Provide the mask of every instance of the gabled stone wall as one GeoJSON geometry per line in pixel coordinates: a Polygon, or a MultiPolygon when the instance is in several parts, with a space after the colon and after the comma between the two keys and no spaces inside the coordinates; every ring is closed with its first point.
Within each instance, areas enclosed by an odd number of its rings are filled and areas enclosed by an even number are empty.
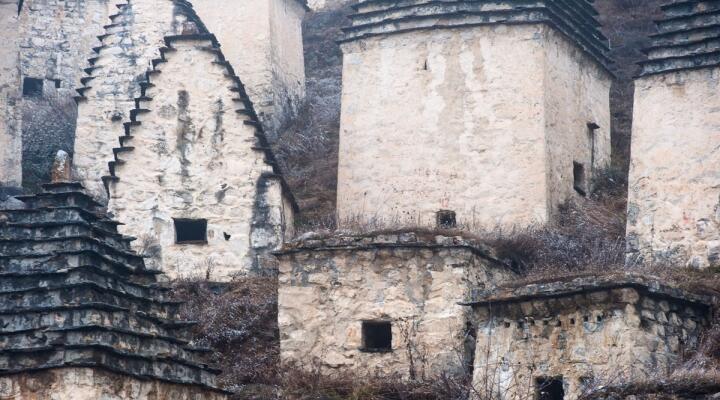
{"type": "Polygon", "coordinates": [[[473,341],[470,337],[469,310],[457,304],[476,285],[493,287],[497,282],[515,276],[512,271],[494,259],[491,251],[481,245],[455,237],[447,237],[416,233],[346,236],[342,235],[319,238],[307,235],[297,242],[287,245],[278,254],[280,265],[278,308],[281,343],[281,362],[304,368],[322,367],[339,368],[361,374],[407,377],[433,376],[441,373],[460,374],[471,362],[473,341]],[[363,321],[385,321],[391,324],[392,348],[381,352],[364,349],[362,330],[363,321]]]}
{"type": "Polygon", "coordinates": [[[305,95],[305,78],[302,36],[302,21],[307,8],[303,0],[193,0],[193,4],[196,11],[207,27],[218,39],[222,46],[223,52],[247,86],[249,96],[253,103],[264,126],[270,135],[275,135],[282,126],[295,117],[305,95]]]}
{"type": "Polygon", "coordinates": [[[595,277],[533,285],[490,295],[479,295],[473,304],[477,336],[473,385],[480,395],[487,394],[499,399],[534,398],[537,379],[555,378],[562,380],[566,399],[576,399],[594,384],[611,385],[667,372],[685,351],[691,351],[697,347],[701,331],[709,324],[711,299],[694,295],[639,278],[615,277],[595,277]]]}

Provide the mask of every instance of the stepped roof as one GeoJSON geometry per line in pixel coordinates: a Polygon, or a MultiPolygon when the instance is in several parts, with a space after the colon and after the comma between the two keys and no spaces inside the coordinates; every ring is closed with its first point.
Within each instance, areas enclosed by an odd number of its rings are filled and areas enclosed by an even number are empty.
{"type": "Polygon", "coordinates": [[[370,37],[419,30],[502,24],[510,25],[543,23],[551,26],[568,38],[590,56],[606,68],[611,62],[607,55],[609,43],[599,30],[599,23],[596,18],[597,14],[591,0],[362,0],[354,6],[355,13],[350,16],[352,22],[350,26],[344,29],[344,36],[340,42],[347,42],[370,37]]]}
{"type": "Polygon", "coordinates": [[[659,31],[651,37],[652,41],[651,46],[647,49],[648,60],[642,63],[641,76],[677,71],[720,66],[720,0],[692,0],[688,1],[680,0],[663,6],[664,18],[655,22],[659,31]]]}
{"type": "Polygon", "coordinates": [[[129,248],[133,238],[118,234],[117,223],[108,217],[102,207],[84,192],[81,185],[74,183],[56,183],[43,186],[45,191],[37,195],[17,197],[26,205],[21,208],[0,210],[0,349],[0,375],[68,367],[98,368],[142,379],[152,379],[220,391],[214,381],[218,372],[203,364],[202,356],[207,350],[190,345],[188,329],[193,323],[178,319],[180,303],[168,300],[167,289],[157,283],[157,272],[145,269],[143,259],[129,248]]]}

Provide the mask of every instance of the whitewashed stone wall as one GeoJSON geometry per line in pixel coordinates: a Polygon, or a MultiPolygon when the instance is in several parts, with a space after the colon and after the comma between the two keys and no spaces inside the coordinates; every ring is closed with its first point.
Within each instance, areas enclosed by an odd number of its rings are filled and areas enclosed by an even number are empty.
{"type": "Polygon", "coordinates": [[[255,106],[259,116],[269,134],[274,134],[285,123],[295,116],[305,94],[305,83],[304,60],[302,37],[302,20],[306,11],[300,0],[194,0],[193,4],[198,14],[210,31],[218,37],[224,53],[246,85],[249,95],[255,106]]]}
{"type": "Polygon", "coordinates": [[[305,236],[304,240],[286,246],[278,255],[280,262],[279,291],[279,324],[281,340],[281,362],[307,368],[319,366],[366,374],[380,373],[385,376],[410,377],[411,357],[417,376],[424,372],[428,377],[445,371],[451,373],[462,371],[464,358],[469,361],[467,337],[470,310],[456,303],[468,297],[470,289],[479,285],[491,287],[497,282],[512,276],[512,272],[494,260],[488,250],[459,238],[425,236],[412,233],[359,236],[336,236],[323,239],[305,236]],[[392,353],[362,352],[362,320],[384,320],[392,323],[392,353]]]}
{"type": "Polygon", "coordinates": [[[720,68],[710,68],[642,77],[636,81],[628,208],[628,263],[654,263],[702,268],[720,266],[720,167],[720,116],[717,92],[720,87],[720,68]]]}
{"type": "Polygon", "coordinates": [[[124,132],[123,123],[129,119],[129,112],[134,106],[134,99],[141,96],[141,84],[145,78],[144,74],[151,66],[151,60],[160,57],[159,49],[163,46],[163,40],[165,36],[194,31],[198,28],[188,23],[187,15],[170,0],[145,1],[141,0],[128,0],[128,4],[120,8],[118,16],[114,17],[106,30],[107,37],[97,44],[100,48],[91,71],[93,79],[86,84],[91,88],[82,91],[85,98],[79,104],[74,156],[74,174],[95,197],[102,199],[107,197],[101,178],[107,171],[107,163],[112,160],[112,148],[118,146],[117,137],[124,132]]]}
{"type": "Polygon", "coordinates": [[[21,80],[19,72],[19,63],[18,46],[19,36],[18,5],[17,0],[0,0],[0,35],[3,39],[3,43],[0,47],[0,186],[7,186],[20,187],[22,178],[21,162],[21,136],[19,110],[21,80]]]}
{"type": "Polygon", "coordinates": [[[4,376],[0,378],[0,399],[27,400],[41,399],[46,400],[95,400],[99,399],[108,400],[165,400],[169,399],[178,400],[225,400],[228,396],[216,391],[204,390],[190,386],[143,379],[136,379],[131,377],[89,368],[64,368],[38,372],[4,376]]]}
{"type": "Polygon", "coordinates": [[[171,277],[198,275],[215,280],[226,280],[239,273],[263,273],[263,254],[279,246],[292,225],[292,209],[277,176],[265,161],[265,151],[256,147],[256,128],[245,124],[249,116],[235,111],[243,108],[242,103],[233,100],[239,95],[230,89],[235,86],[225,66],[213,62],[219,60],[214,52],[202,49],[212,45],[210,41],[184,39],[171,42],[176,51],[166,52],[167,62],[157,65],[159,73],[153,74],[146,95],[153,100],[139,102],[140,108],[150,110],[136,117],[140,124],[131,128],[130,138],[123,138],[123,145],[133,149],[119,154],[115,172],[120,181],[111,183],[109,209],[117,219],[125,224],[120,227],[121,232],[140,238],[133,246],[149,257],[146,263],[152,268],[160,268],[171,277]],[[207,244],[176,244],[173,218],[208,219],[207,244]]]}
{"type": "Polygon", "coordinates": [[[460,224],[489,226],[545,222],[559,203],[574,196],[572,177],[572,159],[589,159],[587,123],[594,122],[600,126],[596,158],[598,167],[609,158],[609,75],[593,61],[550,27],[539,25],[501,25],[428,30],[369,38],[344,44],[343,86],[339,157],[338,210],[341,221],[348,218],[379,219],[391,224],[404,223],[431,225],[435,223],[435,212],[441,209],[455,210],[460,224]]]}
{"type": "Polygon", "coordinates": [[[636,287],[626,287],[589,289],[578,292],[562,293],[558,289],[554,294],[505,303],[500,302],[475,308],[477,339],[473,385],[480,399],[485,395],[500,399],[535,399],[536,378],[563,378],[565,398],[576,399],[592,384],[621,384],[630,378],[641,379],[657,374],[661,376],[678,361],[683,351],[691,351],[696,348],[702,328],[708,323],[708,307],[678,299],[653,295],[636,287]]]}

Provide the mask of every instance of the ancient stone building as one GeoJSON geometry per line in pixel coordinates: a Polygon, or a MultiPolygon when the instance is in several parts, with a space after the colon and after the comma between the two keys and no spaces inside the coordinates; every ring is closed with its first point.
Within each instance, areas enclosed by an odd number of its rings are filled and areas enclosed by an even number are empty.
{"type": "Polygon", "coordinates": [[[531,6],[515,0],[438,2],[422,0],[360,1],[342,40],[344,58],[337,203],[340,220],[380,220],[390,224],[446,225],[452,219],[463,225],[523,224],[546,221],[563,201],[588,193],[594,172],[608,162],[610,154],[609,75],[606,40],[599,32],[594,10],[590,1],[535,1],[531,6]],[[443,209],[445,216],[435,216],[443,209]]]}
{"type": "Polygon", "coordinates": [[[307,368],[318,366],[336,368],[363,374],[380,373],[385,376],[414,377],[429,376],[443,372],[458,374],[471,365],[473,344],[469,309],[456,304],[467,297],[473,287],[492,287],[498,282],[514,276],[514,272],[496,259],[488,247],[457,237],[436,237],[430,234],[408,232],[395,234],[357,236],[307,237],[287,246],[278,253],[280,267],[279,286],[279,325],[281,337],[281,362],[307,368]]]}
{"type": "Polygon", "coordinates": [[[223,46],[223,52],[245,84],[250,98],[253,102],[259,117],[269,135],[275,136],[280,128],[298,114],[298,109],[305,97],[305,75],[302,33],[302,21],[308,7],[304,0],[258,0],[248,1],[226,0],[193,0],[193,5],[199,16],[223,46]],[[237,40],[240,33],[244,40],[237,40]]]}
{"type": "Polygon", "coordinates": [[[32,186],[48,180],[46,175],[55,151],[62,149],[72,152],[72,140],[75,128],[76,107],[71,98],[82,74],[83,65],[92,52],[92,48],[107,22],[109,4],[107,0],[77,0],[69,1],[47,0],[25,0],[21,1],[6,1],[1,4],[0,29],[3,40],[0,74],[0,85],[2,92],[0,102],[4,115],[0,124],[0,159],[4,165],[0,169],[0,186],[32,186]]]}
{"type": "Polygon", "coordinates": [[[153,61],[154,67],[147,74],[125,130],[111,153],[114,157],[105,180],[110,194],[109,209],[123,224],[120,231],[140,238],[135,248],[147,255],[149,265],[174,277],[200,274],[212,280],[228,279],[235,273],[262,273],[268,266],[265,256],[283,243],[285,236],[292,233],[295,203],[278,170],[252,105],[245,94],[243,86],[223,54],[215,37],[210,34],[166,37],[160,58],[153,61]]]}
{"type": "Polygon", "coordinates": [[[571,281],[532,285],[498,291],[481,290],[474,294],[474,299],[466,304],[473,306],[477,337],[473,385],[478,394],[500,399],[534,398],[547,399],[575,399],[592,389],[596,378],[604,385],[621,383],[667,372],[683,354],[697,347],[701,331],[709,322],[712,299],[686,292],[635,276],[579,278],[571,281]],[[540,391],[546,392],[545,396],[535,396],[540,391]]]}
{"type": "MultiPolygon", "coordinates": [[[[112,148],[116,146],[117,136],[125,130],[124,126],[132,116],[130,112],[135,106],[135,99],[143,96],[145,72],[153,67],[153,60],[160,59],[164,37],[185,34],[206,34],[212,32],[212,27],[205,24],[189,2],[178,0],[149,1],[137,0],[119,5],[96,48],[96,56],[90,59],[80,98],[77,135],[74,162],[76,174],[96,197],[105,198],[105,190],[101,181],[108,162],[113,161],[112,148]]],[[[228,2],[200,3],[203,10],[227,40],[232,58],[226,59],[232,66],[237,61],[244,73],[250,76],[254,85],[253,92],[258,95],[265,114],[271,113],[269,106],[285,109],[289,98],[296,103],[304,90],[304,78],[301,47],[297,45],[300,33],[297,21],[302,5],[295,0],[272,0],[258,4],[258,8],[247,6],[238,8],[228,2]],[[255,20],[257,24],[250,24],[247,33],[255,35],[238,41],[235,36],[237,26],[242,26],[243,19],[255,20]],[[287,93],[283,100],[265,92],[271,90],[287,93]],[[269,44],[258,45],[265,38],[271,40],[269,44]],[[282,26],[287,30],[279,32],[276,25],[282,26]],[[282,86],[292,80],[292,87],[282,86]],[[289,48],[280,47],[278,43],[287,44],[289,48]]],[[[267,116],[269,122],[276,117],[267,116]]]]}
{"type": "Polygon", "coordinates": [[[130,249],[131,238],[117,233],[119,223],[107,217],[102,206],[85,193],[78,183],[59,182],[45,186],[45,191],[37,195],[18,198],[24,202],[14,209],[0,210],[0,330],[0,398],[21,400],[50,399],[97,400],[226,399],[226,394],[215,386],[215,371],[203,364],[202,357],[206,350],[191,346],[188,341],[190,322],[178,320],[179,303],[169,301],[166,290],[157,285],[157,272],[146,269],[142,258],[130,249]]]}
{"type": "Polygon", "coordinates": [[[641,75],[636,81],[628,207],[628,263],[654,263],[700,267],[720,267],[720,171],[717,167],[720,163],[720,119],[718,91],[720,87],[720,60],[717,55],[719,30],[716,25],[720,15],[720,7],[712,1],[676,2],[664,7],[665,19],[658,22],[659,32],[653,36],[652,46],[648,50],[649,60],[642,65],[641,75]]]}

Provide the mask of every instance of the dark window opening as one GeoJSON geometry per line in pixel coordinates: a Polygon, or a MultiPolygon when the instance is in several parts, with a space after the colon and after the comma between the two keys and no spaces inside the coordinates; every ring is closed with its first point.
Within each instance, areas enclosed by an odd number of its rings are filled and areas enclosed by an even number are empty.
{"type": "Polygon", "coordinates": [[[61,88],[61,80],[57,79],[53,79],[54,84],[55,88],[61,88]]]}
{"type": "Polygon", "coordinates": [[[23,80],[23,96],[30,97],[39,97],[43,95],[43,90],[44,80],[42,79],[33,78],[25,77],[23,80]]]}
{"type": "Polygon", "coordinates": [[[24,0],[19,0],[18,5],[18,16],[21,12],[23,7],[24,0]]]}
{"type": "Polygon", "coordinates": [[[207,220],[203,219],[174,219],[175,230],[176,234],[176,243],[180,244],[207,243],[207,220]]]}
{"type": "Polygon", "coordinates": [[[583,196],[586,196],[585,181],[586,183],[585,170],[584,165],[577,162],[573,162],[573,174],[574,188],[576,192],[583,196]]]}
{"type": "Polygon", "coordinates": [[[563,381],[562,377],[557,377],[553,378],[536,378],[536,391],[538,400],[563,400],[564,396],[564,392],[563,381]]]}
{"type": "Polygon", "coordinates": [[[370,352],[388,352],[392,351],[392,335],[391,322],[387,321],[362,321],[362,350],[370,352]]]}
{"type": "Polygon", "coordinates": [[[456,216],[455,211],[447,210],[441,210],[436,213],[436,223],[438,228],[448,229],[457,227],[456,216]]]}
{"type": "Polygon", "coordinates": [[[225,232],[223,232],[224,238],[227,242],[228,241],[231,239],[231,235],[225,232]]]}
{"type": "Polygon", "coordinates": [[[595,169],[595,159],[596,137],[596,132],[600,127],[596,123],[591,122],[587,123],[589,139],[590,143],[589,142],[590,152],[590,169],[591,173],[594,173],[595,169]]]}

